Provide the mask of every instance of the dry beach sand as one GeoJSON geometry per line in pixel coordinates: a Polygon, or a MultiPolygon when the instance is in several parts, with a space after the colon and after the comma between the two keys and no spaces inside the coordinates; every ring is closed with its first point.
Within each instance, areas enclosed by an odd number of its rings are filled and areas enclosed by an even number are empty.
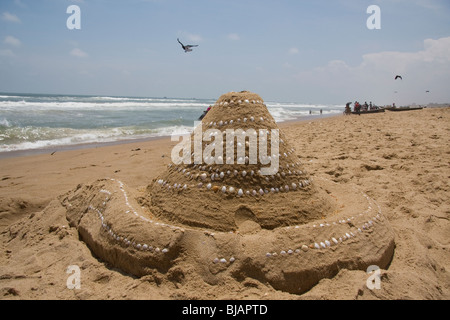
{"type": "Polygon", "coordinates": [[[339,117],[281,124],[281,130],[302,159],[303,167],[314,180],[328,179],[344,190],[351,184],[356,186],[379,204],[384,217],[389,221],[395,240],[395,248],[392,260],[381,272],[381,289],[369,290],[366,285],[368,275],[365,271],[342,268],[332,278],[325,278],[308,291],[298,294],[276,289],[271,283],[249,272],[237,277],[226,277],[215,283],[207,283],[186,264],[180,264],[166,270],[155,269],[140,277],[133,276],[96,257],[86,243],[80,240],[79,230],[68,222],[65,208],[61,206],[64,196],[76,189],[87,193],[97,180],[107,178],[119,180],[130,189],[130,197],[145,194],[152,182],[167,170],[174,142],[164,139],[103,147],[42,154],[32,156],[0,159],[0,299],[450,299],[450,256],[449,249],[450,221],[449,181],[450,175],[450,108],[431,108],[415,111],[339,117]],[[73,291],[67,288],[67,267],[75,264],[81,268],[81,288],[73,291]]]}

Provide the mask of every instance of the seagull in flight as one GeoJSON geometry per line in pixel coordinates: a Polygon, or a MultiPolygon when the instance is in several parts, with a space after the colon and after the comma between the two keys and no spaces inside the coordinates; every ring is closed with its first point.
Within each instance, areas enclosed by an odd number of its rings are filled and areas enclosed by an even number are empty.
{"type": "Polygon", "coordinates": [[[402,77],[399,75],[398,74],[395,78],[395,80],[400,79],[402,80],[402,77]]]}
{"type": "Polygon", "coordinates": [[[183,42],[182,44],[178,38],[177,39],[177,40],[181,45],[183,49],[185,52],[185,53],[190,52],[193,50],[190,48],[197,47],[199,46],[197,45],[184,45],[183,42]]]}

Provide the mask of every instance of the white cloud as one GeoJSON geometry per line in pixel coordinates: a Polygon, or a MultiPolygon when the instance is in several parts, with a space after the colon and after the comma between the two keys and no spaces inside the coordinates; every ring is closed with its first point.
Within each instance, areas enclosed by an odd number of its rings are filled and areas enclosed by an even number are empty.
{"type": "Polygon", "coordinates": [[[424,100],[432,98],[438,101],[450,102],[450,96],[447,87],[450,82],[450,37],[437,39],[424,39],[424,49],[416,52],[407,52],[389,51],[366,54],[362,56],[362,62],[358,65],[352,66],[341,60],[331,60],[326,65],[295,75],[296,79],[305,85],[320,91],[326,90],[337,99],[344,101],[347,97],[351,99],[378,99],[384,103],[392,103],[394,97],[399,104],[406,104],[415,102],[422,103],[431,102],[424,100]],[[423,96],[426,90],[432,91],[435,96],[423,96]],[[403,80],[393,80],[397,74],[402,75],[403,80]]]}
{"type": "Polygon", "coordinates": [[[289,49],[288,53],[292,55],[300,53],[298,52],[300,51],[296,48],[293,48],[289,49]]]}
{"type": "Polygon", "coordinates": [[[10,22],[19,23],[22,21],[15,15],[8,12],[4,12],[1,17],[2,17],[2,20],[10,22]]]}
{"type": "Polygon", "coordinates": [[[21,46],[21,41],[18,39],[12,36],[6,36],[4,40],[4,43],[12,46],[17,47],[21,46]]]}
{"type": "Polygon", "coordinates": [[[232,34],[228,34],[227,37],[229,40],[236,41],[240,40],[240,36],[239,35],[235,33],[230,33],[232,34]]]}
{"type": "Polygon", "coordinates": [[[88,57],[88,54],[80,49],[78,48],[73,49],[70,53],[73,56],[83,58],[88,57]]]}
{"type": "Polygon", "coordinates": [[[184,43],[187,44],[196,44],[193,42],[199,42],[203,41],[203,39],[201,35],[189,33],[190,32],[181,32],[180,39],[182,42],[184,38],[186,41],[191,42],[193,43],[184,43]]]}

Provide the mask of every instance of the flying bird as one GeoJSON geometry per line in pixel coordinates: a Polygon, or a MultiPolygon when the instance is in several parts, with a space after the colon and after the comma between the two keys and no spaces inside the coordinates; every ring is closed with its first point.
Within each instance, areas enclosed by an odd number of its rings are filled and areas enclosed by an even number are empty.
{"type": "Polygon", "coordinates": [[[184,45],[183,42],[182,44],[178,38],[177,39],[177,40],[181,45],[183,49],[186,52],[184,53],[191,52],[192,50],[191,48],[199,46],[197,45],[184,45]]]}
{"type": "Polygon", "coordinates": [[[431,91],[427,90],[426,93],[429,93],[431,91]]]}
{"type": "Polygon", "coordinates": [[[398,74],[395,78],[395,80],[400,79],[402,80],[402,77],[399,75],[398,74]]]}

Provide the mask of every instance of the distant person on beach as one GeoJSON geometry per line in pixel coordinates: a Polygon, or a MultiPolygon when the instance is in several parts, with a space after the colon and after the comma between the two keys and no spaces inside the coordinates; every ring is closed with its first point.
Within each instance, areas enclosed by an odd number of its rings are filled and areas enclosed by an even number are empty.
{"type": "Polygon", "coordinates": [[[360,115],[361,107],[360,103],[357,101],[355,102],[354,111],[358,113],[358,115],[360,115]]]}
{"type": "Polygon", "coordinates": [[[322,115],[322,109],[320,109],[320,115],[322,115]]]}
{"type": "Polygon", "coordinates": [[[357,101],[355,101],[354,108],[354,112],[358,112],[359,113],[361,109],[361,106],[359,102],[357,101]]]}
{"type": "Polygon", "coordinates": [[[344,113],[346,115],[350,115],[351,113],[350,103],[351,105],[350,101],[348,104],[347,102],[344,113]]]}
{"type": "Polygon", "coordinates": [[[211,108],[211,106],[209,106],[203,113],[199,118],[198,120],[202,120],[204,118],[211,108]]]}

